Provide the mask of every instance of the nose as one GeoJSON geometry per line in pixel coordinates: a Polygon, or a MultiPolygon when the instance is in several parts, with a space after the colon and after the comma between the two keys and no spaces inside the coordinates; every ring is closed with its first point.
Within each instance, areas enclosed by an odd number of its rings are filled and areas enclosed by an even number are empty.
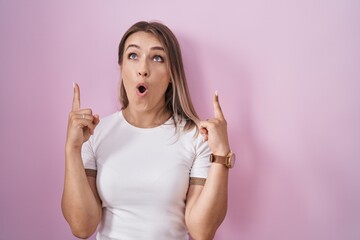
{"type": "Polygon", "coordinates": [[[144,70],[138,72],[139,77],[140,76],[147,77],[148,76],[148,72],[146,71],[142,71],[144,70]]]}
{"type": "Polygon", "coordinates": [[[140,64],[138,71],[138,76],[143,77],[147,77],[151,74],[150,73],[147,61],[146,59],[143,59],[140,64]]]}

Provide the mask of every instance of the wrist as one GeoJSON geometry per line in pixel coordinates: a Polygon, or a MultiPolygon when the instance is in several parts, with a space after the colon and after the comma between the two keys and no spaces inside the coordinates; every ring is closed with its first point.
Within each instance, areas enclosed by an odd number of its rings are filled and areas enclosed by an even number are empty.
{"type": "Polygon", "coordinates": [[[78,146],[74,146],[66,145],[65,148],[65,153],[66,155],[79,154],[81,153],[81,145],[80,147],[78,146]]]}
{"type": "Polygon", "coordinates": [[[228,146],[227,148],[217,149],[211,153],[213,153],[213,155],[225,157],[230,152],[230,148],[228,146]]]}
{"type": "Polygon", "coordinates": [[[228,168],[232,168],[234,166],[235,162],[235,155],[230,149],[229,151],[225,156],[223,155],[217,155],[214,153],[210,155],[210,162],[212,163],[216,163],[221,164],[227,167],[228,168]]]}

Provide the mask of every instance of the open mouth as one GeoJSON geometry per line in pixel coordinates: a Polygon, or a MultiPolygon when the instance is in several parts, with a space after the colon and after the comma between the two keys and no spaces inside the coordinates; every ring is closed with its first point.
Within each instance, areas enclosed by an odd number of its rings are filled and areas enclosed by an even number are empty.
{"type": "Polygon", "coordinates": [[[144,93],[146,90],[147,89],[143,86],[139,86],[138,89],[140,93],[144,93]]]}
{"type": "Polygon", "coordinates": [[[137,94],[140,96],[144,96],[147,92],[147,86],[145,84],[141,83],[137,85],[137,94]]]}

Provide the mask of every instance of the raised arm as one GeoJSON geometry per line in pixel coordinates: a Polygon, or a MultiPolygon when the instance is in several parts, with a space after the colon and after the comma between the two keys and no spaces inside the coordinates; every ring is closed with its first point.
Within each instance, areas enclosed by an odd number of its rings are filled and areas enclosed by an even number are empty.
{"type": "Polygon", "coordinates": [[[69,224],[73,234],[77,237],[85,239],[91,236],[94,232],[101,219],[102,208],[101,207],[101,201],[98,194],[96,186],[96,178],[94,177],[86,176],[81,156],[81,148],[83,143],[87,141],[99,122],[99,116],[93,114],[91,109],[80,109],[80,90],[78,85],[74,82],[74,94],[72,106],[72,110],[69,115],[65,153],[65,177],[64,188],[62,198],[62,211],[65,218],[69,224]]]}
{"type": "MultiPolygon", "coordinates": [[[[188,192],[185,216],[186,224],[193,239],[198,240],[208,240],[213,239],[216,231],[224,219],[227,211],[228,181],[228,176],[229,168],[222,164],[212,163],[204,186],[196,185],[190,185],[188,192]]],[[[219,156],[226,156],[230,151],[230,149],[227,132],[227,124],[223,114],[218,99],[217,91],[213,98],[214,112],[214,118],[200,122],[200,132],[204,135],[204,140],[208,141],[209,146],[213,154],[219,156]]]]}

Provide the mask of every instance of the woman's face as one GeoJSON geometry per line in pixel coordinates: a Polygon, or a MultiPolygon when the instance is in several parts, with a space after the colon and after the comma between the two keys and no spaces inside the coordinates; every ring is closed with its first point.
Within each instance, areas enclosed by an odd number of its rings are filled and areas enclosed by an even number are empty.
{"type": "Polygon", "coordinates": [[[123,82],[129,102],[128,108],[129,107],[139,111],[149,111],[163,109],[165,106],[165,93],[170,81],[170,74],[167,65],[168,59],[164,47],[157,38],[153,34],[144,32],[136,32],[129,36],[126,41],[121,69],[121,74],[123,82]]]}

